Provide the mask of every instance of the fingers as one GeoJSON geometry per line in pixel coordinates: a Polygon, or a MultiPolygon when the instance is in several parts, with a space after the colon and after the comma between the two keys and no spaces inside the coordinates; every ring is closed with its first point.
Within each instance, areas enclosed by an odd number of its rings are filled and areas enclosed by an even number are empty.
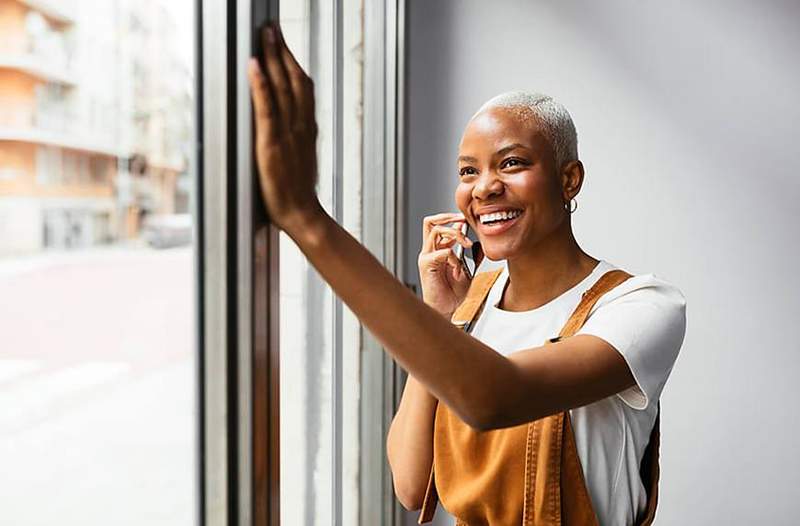
{"type": "Polygon", "coordinates": [[[309,125],[315,126],[314,93],[313,82],[311,78],[303,69],[298,62],[286,43],[282,31],[278,25],[278,31],[280,54],[293,94],[296,107],[295,121],[293,123],[293,127],[301,127],[309,125]]]}
{"type": "Polygon", "coordinates": [[[264,133],[266,138],[273,139],[276,133],[276,124],[274,102],[268,81],[262,72],[257,59],[251,57],[248,67],[248,75],[255,117],[256,129],[256,134],[264,133]]]}
{"type": "Polygon", "coordinates": [[[431,253],[432,261],[437,264],[447,264],[448,267],[453,270],[453,278],[457,280],[463,279],[465,275],[463,267],[461,263],[455,255],[449,248],[435,250],[431,253]]]}
{"type": "Polygon", "coordinates": [[[279,133],[283,132],[294,120],[296,111],[294,97],[288,75],[281,56],[280,42],[276,23],[272,22],[261,29],[262,47],[264,51],[265,73],[271,86],[280,122],[279,133]]]}
{"type": "Polygon", "coordinates": [[[440,224],[432,226],[430,230],[429,235],[424,241],[423,252],[429,252],[440,248],[446,243],[451,246],[453,240],[456,240],[466,247],[472,246],[472,242],[461,232],[460,228],[448,227],[440,224]],[[438,240],[441,236],[442,241],[438,240]]]}
{"type": "Polygon", "coordinates": [[[435,225],[453,223],[463,223],[465,219],[462,213],[441,213],[436,215],[426,216],[423,220],[423,232],[422,236],[423,242],[423,249],[424,247],[425,241],[429,236],[431,230],[435,225]]]}

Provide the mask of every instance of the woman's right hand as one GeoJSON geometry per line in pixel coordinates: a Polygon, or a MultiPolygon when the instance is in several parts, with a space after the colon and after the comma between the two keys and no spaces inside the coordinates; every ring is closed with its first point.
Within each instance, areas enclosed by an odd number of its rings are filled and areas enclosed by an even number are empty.
{"type": "Polygon", "coordinates": [[[424,302],[449,318],[465,297],[471,281],[460,262],[452,250],[453,244],[458,243],[465,247],[472,247],[472,241],[462,234],[461,227],[466,220],[462,213],[441,213],[425,217],[423,223],[423,232],[422,249],[418,258],[418,264],[423,297],[424,302]]]}

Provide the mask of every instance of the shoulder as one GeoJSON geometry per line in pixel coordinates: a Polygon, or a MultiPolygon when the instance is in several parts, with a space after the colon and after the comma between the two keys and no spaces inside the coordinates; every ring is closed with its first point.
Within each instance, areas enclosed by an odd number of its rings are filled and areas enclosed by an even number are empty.
{"type": "Polygon", "coordinates": [[[679,312],[685,312],[686,300],[684,293],[676,284],[652,272],[637,274],[623,268],[613,266],[609,264],[607,269],[612,270],[619,269],[631,274],[629,278],[601,296],[593,308],[595,310],[611,304],[618,305],[622,303],[628,304],[632,303],[640,306],[679,312]]]}
{"type": "Polygon", "coordinates": [[[585,326],[588,330],[601,324],[605,326],[615,326],[630,333],[632,339],[649,339],[654,338],[671,341],[673,347],[680,347],[685,334],[686,324],[686,298],[680,288],[672,282],[653,273],[634,274],[627,271],[632,276],[601,296],[590,311],[585,326]]]}
{"type": "Polygon", "coordinates": [[[621,353],[628,364],[637,383],[636,388],[619,396],[635,409],[646,408],[649,401],[657,400],[674,364],[684,339],[686,328],[686,299],[680,288],[670,281],[652,273],[636,274],[632,276],[601,296],[593,307],[578,334],[592,334],[605,340],[621,353]]]}

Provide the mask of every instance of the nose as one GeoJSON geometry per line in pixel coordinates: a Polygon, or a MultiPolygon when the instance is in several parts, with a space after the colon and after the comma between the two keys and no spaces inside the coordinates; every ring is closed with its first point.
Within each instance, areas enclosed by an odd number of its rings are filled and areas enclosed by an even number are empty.
{"type": "Polygon", "coordinates": [[[487,170],[478,178],[473,187],[472,196],[474,199],[485,200],[503,193],[504,189],[504,184],[498,176],[493,170],[487,170]]]}

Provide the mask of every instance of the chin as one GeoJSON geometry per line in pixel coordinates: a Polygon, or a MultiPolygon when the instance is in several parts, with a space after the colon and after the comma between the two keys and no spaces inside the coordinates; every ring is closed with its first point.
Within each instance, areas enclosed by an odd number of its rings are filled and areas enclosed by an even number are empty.
{"type": "Polygon", "coordinates": [[[481,248],[483,251],[483,256],[492,261],[499,261],[509,259],[509,256],[513,256],[514,250],[509,247],[505,246],[488,246],[483,242],[481,242],[481,248]]]}

